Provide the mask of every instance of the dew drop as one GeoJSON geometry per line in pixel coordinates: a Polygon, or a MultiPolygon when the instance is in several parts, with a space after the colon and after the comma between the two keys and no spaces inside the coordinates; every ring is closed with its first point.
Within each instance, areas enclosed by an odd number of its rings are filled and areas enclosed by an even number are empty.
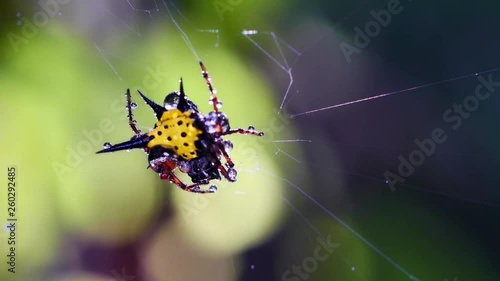
{"type": "Polygon", "coordinates": [[[231,141],[227,140],[225,141],[224,142],[224,147],[226,152],[230,152],[233,148],[233,143],[231,141]]]}
{"type": "Polygon", "coordinates": [[[103,144],[103,148],[106,149],[112,148],[110,147],[112,146],[111,143],[107,142],[103,144]]]}
{"type": "Polygon", "coordinates": [[[237,171],[233,168],[229,168],[228,171],[228,176],[229,180],[233,182],[236,181],[237,171]]]}
{"type": "Polygon", "coordinates": [[[62,13],[60,12],[59,11],[58,16],[62,16],[62,13]]]}
{"type": "Polygon", "coordinates": [[[22,21],[18,20],[17,23],[18,26],[22,25],[22,21]]]}
{"type": "Polygon", "coordinates": [[[357,270],[356,269],[354,266],[350,269],[353,271],[357,270]]]}
{"type": "Polygon", "coordinates": [[[248,131],[253,132],[251,133],[255,132],[255,127],[253,126],[249,126],[248,129],[248,131]]]}
{"type": "Polygon", "coordinates": [[[251,269],[253,270],[255,267],[255,265],[251,265],[250,268],[251,269]]]}
{"type": "Polygon", "coordinates": [[[131,110],[135,110],[137,107],[137,103],[133,102],[130,104],[131,110]]]}
{"type": "MultiPolygon", "coordinates": [[[[174,92],[167,95],[164,100],[164,105],[165,109],[170,110],[176,109],[178,105],[180,99],[179,95],[175,92],[174,92]]],[[[184,97],[187,99],[187,96],[184,97]]]]}
{"type": "Polygon", "coordinates": [[[16,17],[21,17],[21,13],[19,12],[17,12],[16,15],[16,17]]]}
{"type": "Polygon", "coordinates": [[[190,171],[190,167],[191,167],[188,163],[187,161],[182,161],[178,163],[178,167],[180,171],[184,173],[188,173],[190,171]]]}
{"type": "Polygon", "coordinates": [[[258,31],[256,30],[243,30],[242,33],[244,35],[253,35],[258,34],[258,31]]]}
{"type": "Polygon", "coordinates": [[[209,188],[209,192],[213,192],[211,193],[217,192],[218,189],[217,186],[213,185],[212,184],[209,188]]]}
{"type": "Polygon", "coordinates": [[[219,109],[221,108],[223,104],[222,103],[221,101],[217,101],[216,107],[219,109]]]}

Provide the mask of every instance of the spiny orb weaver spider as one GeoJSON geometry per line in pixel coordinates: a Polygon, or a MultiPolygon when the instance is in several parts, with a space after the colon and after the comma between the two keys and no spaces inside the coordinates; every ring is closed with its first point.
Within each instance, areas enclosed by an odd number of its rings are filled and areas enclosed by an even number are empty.
{"type": "Polygon", "coordinates": [[[200,185],[209,184],[211,180],[221,180],[219,172],[230,182],[236,182],[237,172],[231,159],[228,154],[232,150],[233,144],[228,140],[223,140],[223,136],[236,133],[263,136],[264,132],[257,132],[252,125],[247,130],[241,129],[230,129],[228,117],[219,110],[223,104],[217,99],[216,91],[213,87],[211,79],[203,63],[200,61],[201,72],[210,92],[209,102],[213,105],[213,111],[205,115],[201,114],[196,105],[188,99],[184,92],[182,78],[180,80],[180,90],[166,95],[163,106],[152,101],[139,91],[137,92],[153,110],[158,120],[151,131],[144,134],[136,127],[136,122],[133,118],[132,110],[136,108],[137,104],[131,102],[130,90],[127,88],[126,97],[129,124],[135,135],[128,141],[113,145],[109,143],[104,143],[104,149],[96,153],[102,153],[141,148],[148,154],[149,167],[158,174],[162,180],[167,180],[186,191],[197,193],[213,193],[218,190],[214,184],[205,190],[200,189],[200,185]],[[186,185],[173,173],[176,168],[189,175],[192,181],[192,185],[186,185]],[[225,157],[225,164],[221,164],[221,156],[225,157]]]}

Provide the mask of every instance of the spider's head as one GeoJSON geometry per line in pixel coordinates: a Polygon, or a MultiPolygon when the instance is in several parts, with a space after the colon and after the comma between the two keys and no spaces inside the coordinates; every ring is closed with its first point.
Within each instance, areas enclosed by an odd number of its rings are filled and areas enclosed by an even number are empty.
{"type": "Polygon", "coordinates": [[[164,173],[164,169],[172,170],[176,167],[178,162],[178,158],[173,150],[160,146],[153,146],[149,151],[148,155],[149,167],[154,171],[158,173],[164,173]]]}

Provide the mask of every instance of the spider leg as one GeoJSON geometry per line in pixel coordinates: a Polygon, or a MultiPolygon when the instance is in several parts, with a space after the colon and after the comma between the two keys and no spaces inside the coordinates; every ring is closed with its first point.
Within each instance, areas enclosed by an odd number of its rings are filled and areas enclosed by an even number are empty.
{"type": "Polygon", "coordinates": [[[167,180],[177,185],[177,187],[189,192],[203,194],[216,192],[217,191],[213,189],[203,190],[202,190],[198,187],[202,184],[198,183],[192,184],[191,185],[187,185],[180,180],[173,172],[172,170],[169,170],[164,173],[160,173],[160,178],[163,180],[167,180]]]}
{"type": "Polygon", "coordinates": [[[131,96],[130,91],[128,88],[127,91],[125,95],[126,96],[126,100],[128,113],[128,117],[129,125],[134,132],[137,136],[141,135],[141,131],[136,127],[136,122],[137,121],[133,120],[132,107],[131,96]]]}
{"type": "Polygon", "coordinates": [[[227,180],[231,182],[235,182],[236,180],[237,173],[235,169],[231,167],[226,170],[226,168],[224,168],[222,164],[218,163],[218,168],[221,173],[227,180]]]}
{"type": "Polygon", "coordinates": [[[218,143],[219,149],[224,157],[226,161],[226,165],[231,168],[234,167],[234,164],[227,151],[223,143],[218,143]]]}
{"type": "Polygon", "coordinates": [[[219,110],[220,104],[218,107],[218,100],[216,95],[216,91],[213,87],[212,80],[207,71],[203,63],[201,61],[199,62],[202,72],[202,76],[205,80],[208,87],[211,95],[210,98],[211,103],[212,101],[213,107],[215,112],[218,113],[218,108],[219,110]]]}
{"type": "Polygon", "coordinates": [[[160,146],[154,146],[151,150],[148,156],[149,163],[149,167],[154,171],[159,174],[160,178],[175,184],[178,187],[186,191],[196,193],[212,193],[216,192],[216,188],[211,187],[207,190],[201,190],[199,186],[207,183],[196,183],[189,185],[187,185],[178,178],[173,171],[178,165],[178,160],[175,156],[174,152],[170,149],[165,148],[160,146]]]}
{"type": "MultiPolygon", "coordinates": [[[[253,126],[250,126],[247,130],[239,128],[237,129],[232,129],[222,133],[222,136],[226,135],[235,134],[242,134],[249,135],[247,134],[258,136],[262,136],[265,134],[262,132],[256,132],[253,126]]],[[[219,143],[219,148],[226,161],[226,163],[227,167],[232,168],[234,167],[234,164],[227,152],[224,145],[225,144],[219,143]]],[[[226,178],[228,178],[224,173],[225,171],[220,170],[226,178]]]]}
{"type": "Polygon", "coordinates": [[[234,167],[234,162],[233,164],[232,160],[228,154],[225,150],[226,149],[221,149],[223,155],[226,161],[226,163],[230,168],[234,167]]]}
{"type": "MultiPolygon", "coordinates": [[[[216,91],[213,86],[211,77],[209,75],[204,65],[201,60],[199,63],[202,71],[202,77],[204,78],[207,85],[210,93],[210,97],[209,102],[211,102],[213,106],[214,111],[217,115],[218,117],[219,109],[222,105],[222,103],[218,101],[217,94],[216,96],[216,91]]],[[[222,132],[222,128],[219,119],[217,119],[216,128],[216,132],[221,133],[222,132]]]]}
{"type": "Polygon", "coordinates": [[[231,129],[223,133],[222,135],[238,134],[251,135],[259,136],[263,136],[265,134],[262,132],[258,132],[251,126],[246,130],[241,128],[235,129],[231,129]]]}

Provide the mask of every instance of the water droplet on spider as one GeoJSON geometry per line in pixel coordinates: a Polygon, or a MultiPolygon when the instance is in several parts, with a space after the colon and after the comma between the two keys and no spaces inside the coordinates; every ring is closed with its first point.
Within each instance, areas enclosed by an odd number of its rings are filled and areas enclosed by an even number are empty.
{"type": "Polygon", "coordinates": [[[233,148],[233,143],[231,141],[227,140],[225,141],[224,142],[224,147],[226,152],[230,152],[233,148]]]}
{"type": "Polygon", "coordinates": [[[137,120],[132,120],[133,125],[134,124],[137,124],[137,120]]]}
{"type": "Polygon", "coordinates": [[[188,173],[189,172],[191,167],[187,161],[180,161],[178,164],[178,168],[179,168],[181,172],[186,173],[188,173]]]}
{"type": "Polygon", "coordinates": [[[233,168],[229,168],[228,171],[228,176],[229,180],[233,182],[236,181],[237,171],[233,168]]]}
{"type": "Polygon", "coordinates": [[[108,149],[112,147],[112,144],[108,142],[107,142],[103,144],[103,148],[106,149],[108,149]]]}
{"type": "Polygon", "coordinates": [[[217,186],[213,185],[212,184],[209,188],[209,192],[217,192],[218,189],[217,186]]]}
{"type": "Polygon", "coordinates": [[[255,127],[253,126],[249,126],[248,129],[248,131],[253,132],[251,133],[255,132],[255,127]]]}
{"type": "MultiPolygon", "coordinates": [[[[165,109],[170,110],[176,109],[180,100],[180,99],[179,95],[175,92],[174,92],[167,95],[164,100],[164,105],[165,109]]],[[[187,96],[186,97],[187,99],[187,96]]]]}
{"type": "Polygon", "coordinates": [[[219,109],[221,108],[223,104],[222,103],[221,101],[217,101],[216,107],[219,109]]]}
{"type": "Polygon", "coordinates": [[[221,112],[219,112],[217,116],[218,121],[222,129],[222,131],[223,133],[228,131],[230,128],[228,116],[221,112]]]}
{"type": "Polygon", "coordinates": [[[216,127],[217,119],[217,114],[213,111],[212,111],[205,116],[205,124],[207,131],[211,134],[215,133],[217,129],[216,127]]]}
{"type": "Polygon", "coordinates": [[[130,104],[130,106],[131,110],[135,110],[137,107],[138,106],[137,103],[133,102],[130,104]]]}
{"type": "Polygon", "coordinates": [[[130,152],[131,150],[132,149],[127,149],[126,152],[130,152]]]}

